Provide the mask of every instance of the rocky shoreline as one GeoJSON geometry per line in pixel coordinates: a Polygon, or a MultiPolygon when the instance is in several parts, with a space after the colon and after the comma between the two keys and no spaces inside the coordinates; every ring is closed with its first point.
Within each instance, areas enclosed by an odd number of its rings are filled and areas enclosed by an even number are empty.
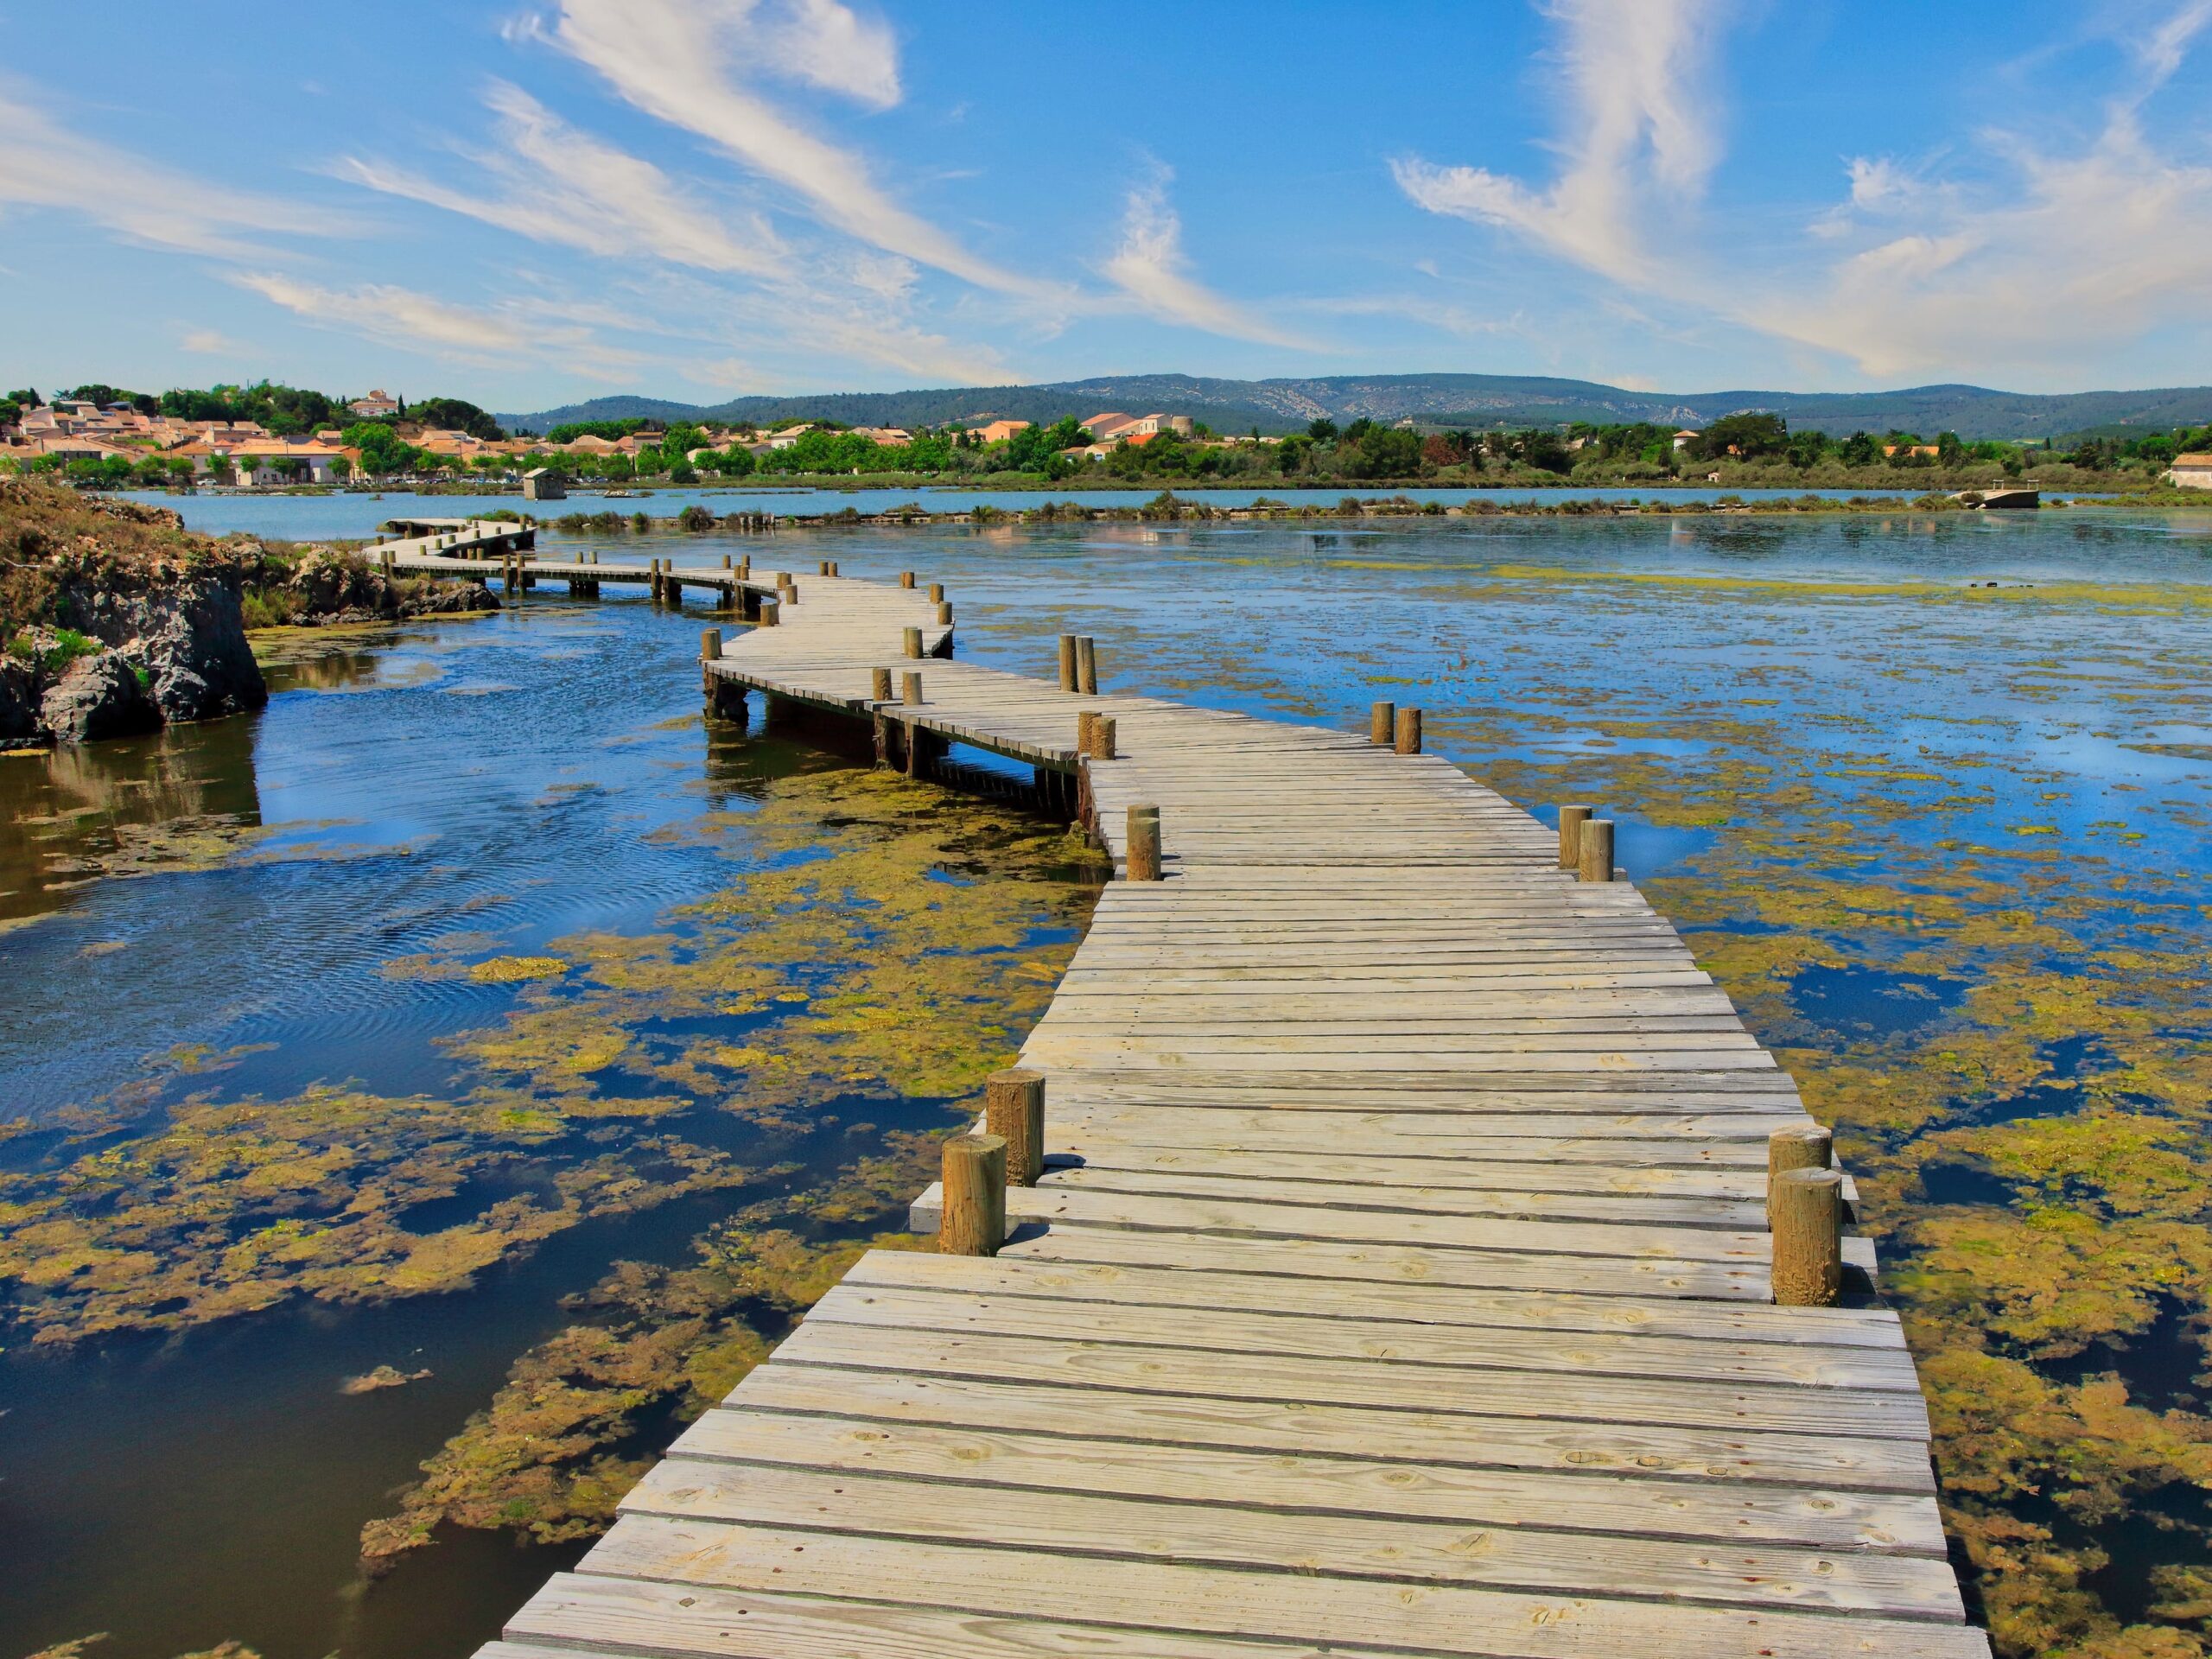
{"type": "Polygon", "coordinates": [[[166,724],[210,719],[262,707],[268,693],[247,634],[252,626],[356,623],[499,608],[496,597],[468,583],[384,577],[359,555],[273,544],[240,535],[218,539],[187,531],[175,512],[92,496],[39,480],[0,480],[0,747],[79,743],[146,733],[166,724]]]}

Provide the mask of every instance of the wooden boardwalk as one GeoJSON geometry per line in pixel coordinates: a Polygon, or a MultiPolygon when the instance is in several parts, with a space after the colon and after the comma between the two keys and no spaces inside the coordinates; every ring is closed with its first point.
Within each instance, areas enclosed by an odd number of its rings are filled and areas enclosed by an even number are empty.
{"type": "MultiPolygon", "coordinates": [[[[1966,1623],[1933,1497],[1926,1411],[1896,1318],[1862,1293],[1834,1308],[1771,1306],[1764,1199],[1768,1133],[1806,1120],[1795,1088],[1630,883],[1578,883],[1558,869],[1556,835],[1437,757],[1390,753],[1358,737],[1129,696],[1069,695],[1050,683],[906,652],[910,626],[934,652],[950,639],[920,592],[799,575],[798,601],[708,665],[709,690],[746,687],[1084,773],[1085,797],[1119,861],[1128,804],[1161,809],[1166,880],[1113,882],[1022,1060],[1047,1076],[1046,1173],[1008,1194],[1012,1236],[995,1258],[874,1251],[632,1494],[611,1533],[521,1611],[481,1659],[616,1655],[811,1659],[1278,1659],[1283,1656],[1484,1655],[1505,1659],[1978,1659],[1986,1639],[1966,1623]],[[1110,712],[1120,759],[1077,760],[1076,715],[1110,712]],[[873,671],[921,673],[921,702],[879,705],[873,671]]],[[[1871,1274],[1871,1247],[1850,1239],[1846,1259],[1871,1274]]]]}

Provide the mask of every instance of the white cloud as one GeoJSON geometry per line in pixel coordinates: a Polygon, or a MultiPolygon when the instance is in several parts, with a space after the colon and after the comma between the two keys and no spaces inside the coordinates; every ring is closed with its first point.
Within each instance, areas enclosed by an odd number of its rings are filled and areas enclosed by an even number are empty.
{"type": "Polygon", "coordinates": [[[850,236],[987,289],[1057,302],[1065,298],[1059,288],[1004,269],[971,252],[952,236],[903,207],[876,185],[863,158],[800,128],[741,82],[741,69],[818,86],[883,108],[898,99],[895,54],[887,30],[861,22],[837,0],[564,0],[549,39],[601,74],[628,102],[650,115],[702,137],[757,174],[795,193],[823,222],[850,236]]]}
{"type": "Polygon", "coordinates": [[[558,357],[564,364],[595,376],[623,372],[644,360],[636,354],[603,346],[588,329],[564,320],[556,308],[521,301],[491,308],[462,305],[397,286],[374,284],[334,290],[276,272],[232,272],[231,280],[287,310],[316,322],[387,344],[459,363],[488,365],[558,357]]]}
{"type": "Polygon", "coordinates": [[[1162,168],[1153,180],[1128,192],[1122,243],[1104,267],[1105,275],[1147,313],[1162,320],[1221,335],[1299,349],[1315,348],[1259,318],[1192,278],[1181,249],[1181,222],[1166,199],[1166,185],[1172,175],[1162,168]]]}
{"type": "Polygon", "coordinates": [[[133,243],[170,251],[240,257],[265,254],[238,234],[339,236],[356,234],[359,227],[348,219],[302,202],[212,184],[105,143],[72,133],[22,99],[0,90],[0,201],[79,213],[133,243]]]}
{"type": "Polygon", "coordinates": [[[192,353],[240,357],[250,354],[253,348],[233,340],[216,330],[209,328],[197,328],[186,331],[180,342],[181,349],[192,353]]]}
{"type": "Polygon", "coordinates": [[[715,271],[769,275],[783,267],[785,251],[765,220],[753,215],[741,235],[734,234],[710,207],[676,186],[658,167],[570,127],[519,87],[495,81],[486,92],[486,103],[499,118],[505,152],[469,155],[476,173],[503,188],[499,194],[460,190],[383,162],[349,156],[334,169],[339,175],[375,190],[461,213],[530,238],[609,257],[648,252],[657,257],[715,271]]]}
{"type": "Polygon", "coordinates": [[[1645,245],[1643,223],[1654,196],[1680,202],[1695,195],[1719,156],[1700,82],[1704,46],[1716,34],[1716,8],[1691,0],[1559,0],[1549,11],[1563,29],[1563,81],[1573,131],[1560,143],[1567,164],[1548,189],[1539,191],[1479,166],[1442,167],[1413,156],[1392,162],[1393,178],[1409,199],[1426,211],[1506,226],[1566,257],[1618,281],[1651,281],[1658,266],[1645,245]]]}

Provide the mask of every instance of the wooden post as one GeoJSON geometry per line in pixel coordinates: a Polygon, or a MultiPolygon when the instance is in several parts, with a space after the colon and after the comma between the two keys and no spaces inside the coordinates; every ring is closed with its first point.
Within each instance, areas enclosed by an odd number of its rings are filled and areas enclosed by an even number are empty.
{"type": "Polygon", "coordinates": [[[839,562],[833,560],[830,562],[829,574],[832,578],[839,577],[841,574],[839,562]]]}
{"type": "Polygon", "coordinates": [[[932,604],[942,603],[944,598],[944,588],[943,583],[931,583],[927,589],[927,597],[932,604]]]}
{"type": "Polygon", "coordinates": [[[1581,826],[1593,817],[1595,807],[1586,804],[1561,804],[1558,810],[1559,849],[1558,865],[1563,870],[1579,870],[1581,854],[1581,826]]]}
{"type": "Polygon", "coordinates": [[[942,1205],[938,1248],[941,1254],[995,1256],[1004,1241],[1006,1216],[1007,1141],[995,1134],[969,1135],[946,1141],[941,1155],[942,1205]]]}
{"type": "Polygon", "coordinates": [[[872,671],[872,700],[880,702],[889,702],[893,696],[893,672],[887,667],[876,667],[872,671]]]}
{"type": "Polygon", "coordinates": [[[733,556],[727,553],[722,556],[722,568],[726,569],[733,569],[733,556]]]}
{"type": "Polygon", "coordinates": [[[1059,636],[1059,690],[1064,693],[1074,693],[1077,690],[1077,636],[1065,633],[1059,636]]]}
{"type": "Polygon", "coordinates": [[[1077,636],[1076,643],[1077,665],[1077,690],[1083,695],[1096,695],[1098,690],[1095,644],[1092,636],[1077,636]]]}
{"type": "Polygon", "coordinates": [[[824,559],[819,562],[818,575],[827,578],[831,573],[830,561],[824,559]]]}
{"type": "Polygon", "coordinates": [[[940,626],[950,626],[954,620],[952,606],[947,601],[940,601],[936,607],[936,622],[940,626]]]}
{"type": "Polygon", "coordinates": [[[909,626],[903,629],[904,653],[908,658],[919,659],[923,657],[922,632],[918,626],[909,626]]]}
{"type": "Polygon", "coordinates": [[[1578,872],[1580,881],[1605,883],[1614,880],[1613,824],[1611,821],[1592,818],[1582,823],[1580,831],[1578,872]]]}
{"type": "Polygon", "coordinates": [[[1370,741],[1376,746],[1390,747],[1395,743],[1395,705],[1393,702],[1377,701],[1372,704],[1370,713],[1370,741]]]}
{"type": "Polygon", "coordinates": [[[1007,1178],[1010,1184],[1033,1187],[1043,1168],[1046,1077],[1040,1071],[1017,1066],[995,1071],[987,1079],[985,1118],[987,1132],[1005,1141],[1007,1178]]]}
{"type": "Polygon", "coordinates": [[[749,579],[751,575],[750,565],[751,562],[749,552],[743,558],[738,567],[738,574],[741,578],[749,579]]]}
{"type": "Polygon", "coordinates": [[[1422,712],[1418,707],[1399,709],[1395,715],[1395,752],[1402,755],[1420,754],[1422,744],[1422,712]]]}
{"type": "Polygon", "coordinates": [[[760,627],[772,627],[779,625],[780,607],[777,601],[765,597],[760,601],[757,622],[760,627]]]}
{"type": "Polygon", "coordinates": [[[701,638],[701,654],[702,660],[716,660],[722,656],[723,637],[721,629],[707,629],[702,631],[701,638]]]}
{"type": "Polygon", "coordinates": [[[1114,717],[1099,714],[1093,716],[1091,727],[1091,746],[1088,753],[1095,760],[1110,760],[1116,758],[1116,722],[1114,717]]]}
{"type": "Polygon", "coordinates": [[[1768,1193],[1767,1203],[1770,1227],[1772,1224],[1774,1184],[1783,1173],[1796,1168],[1830,1168],[1833,1164],[1832,1133],[1825,1125],[1803,1125],[1777,1129],[1770,1134],[1768,1143],[1768,1193]]]}
{"type": "Polygon", "coordinates": [[[916,573],[911,569],[900,572],[898,585],[903,589],[913,589],[916,585],[916,573]]]}
{"type": "Polygon", "coordinates": [[[906,671],[902,676],[902,702],[909,706],[920,706],[924,702],[921,673],[914,671],[906,671]]]}
{"type": "Polygon", "coordinates": [[[1834,1306],[1840,1300],[1841,1280],[1841,1174],[1830,1168],[1799,1168],[1783,1172],[1772,1184],[1770,1203],[1772,1262],[1771,1275],[1775,1303],[1785,1306],[1834,1306]]]}
{"type": "Polygon", "coordinates": [[[1127,879],[1133,881],[1156,881],[1161,880],[1161,851],[1160,810],[1156,805],[1132,804],[1127,810],[1127,879]]]}
{"type": "Polygon", "coordinates": [[[1085,710],[1078,712],[1077,719],[1077,734],[1076,752],[1080,755],[1087,756],[1092,753],[1094,741],[1093,727],[1098,716],[1096,711],[1085,710]]]}

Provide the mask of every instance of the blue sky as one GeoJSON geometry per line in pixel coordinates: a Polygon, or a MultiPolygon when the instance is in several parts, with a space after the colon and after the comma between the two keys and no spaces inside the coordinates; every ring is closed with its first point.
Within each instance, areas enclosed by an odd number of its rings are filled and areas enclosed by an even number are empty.
{"type": "Polygon", "coordinates": [[[100,380],[145,389],[266,377],[337,391],[457,395],[518,410],[623,391],[709,402],[743,393],[1047,380],[1166,370],[1242,377],[1454,371],[1574,376],[1651,390],[1863,388],[1959,379],[2032,391],[2212,382],[2212,0],[1853,5],[1824,0],[1563,0],[1098,8],[849,0],[384,0],[373,6],[225,13],[129,0],[94,9],[0,0],[0,386],[100,380]]]}

